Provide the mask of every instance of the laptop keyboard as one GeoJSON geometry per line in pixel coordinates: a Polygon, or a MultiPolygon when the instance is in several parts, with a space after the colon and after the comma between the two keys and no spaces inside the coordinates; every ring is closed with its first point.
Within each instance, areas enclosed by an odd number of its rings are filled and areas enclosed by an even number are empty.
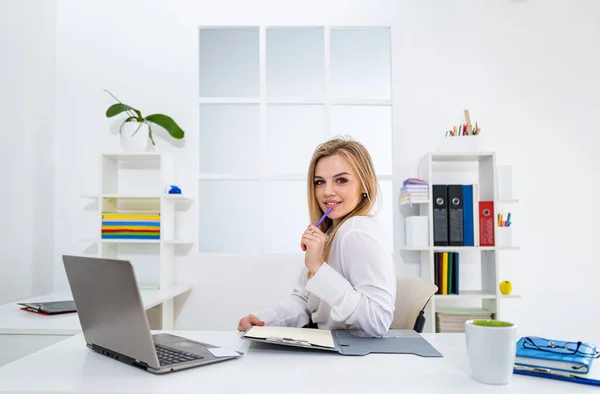
{"type": "Polygon", "coordinates": [[[170,349],[157,344],[155,344],[156,351],[160,365],[163,366],[196,360],[205,358],[194,354],[170,349]]]}

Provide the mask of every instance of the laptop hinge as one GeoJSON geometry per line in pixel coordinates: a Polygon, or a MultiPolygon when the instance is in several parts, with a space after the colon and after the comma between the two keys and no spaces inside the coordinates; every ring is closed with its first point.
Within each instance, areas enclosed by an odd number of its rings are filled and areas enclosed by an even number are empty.
{"type": "Polygon", "coordinates": [[[124,355],[117,352],[112,351],[103,347],[92,343],[92,344],[88,345],[91,349],[98,353],[99,353],[116,360],[146,370],[148,367],[147,363],[140,361],[124,355]]]}

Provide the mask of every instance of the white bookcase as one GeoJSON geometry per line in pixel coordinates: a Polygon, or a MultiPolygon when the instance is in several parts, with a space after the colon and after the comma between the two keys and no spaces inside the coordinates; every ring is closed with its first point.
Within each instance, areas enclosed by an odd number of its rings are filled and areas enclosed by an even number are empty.
{"type": "MultiPolygon", "coordinates": [[[[502,299],[507,298],[519,298],[516,294],[503,295],[499,289],[501,278],[503,251],[519,250],[517,245],[508,245],[484,247],[478,246],[478,238],[476,234],[475,246],[434,246],[433,223],[432,184],[475,184],[478,190],[478,201],[474,201],[474,205],[481,201],[494,201],[494,215],[496,220],[499,209],[509,209],[512,204],[519,203],[516,199],[502,200],[498,199],[496,152],[463,153],[459,152],[437,152],[424,154],[419,163],[418,177],[429,183],[429,200],[420,202],[400,202],[403,209],[410,210],[404,216],[415,215],[428,216],[428,246],[412,248],[403,246],[401,251],[419,253],[420,276],[433,283],[435,278],[434,265],[434,252],[460,252],[461,266],[467,261],[469,265],[480,264],[479,290],[460,290],[458,295],[454,294],[445,295],[435,294],[427,305],[424,332],[435,332],[435,313],[438,307],[447,305],[454,308],[479,306],[493,312],[496,319],[502,319],[502,299]]],[[[494,224],[494,236],[499,228],[494,224]]],[[[459,287],[463,283],[461,276],[459,287]]],[[[473,219],[478,222],[478,215],[473,219]]]]}
{"type": "Polygon", "coordinates": [[[192,241],[178,237],[175,228],[176,210],[193,202],[183,194],[168,194],[165,189],[171,185],[177,185],[173,158],[167,153],[142,152],[138,153],[102,153],[100,159],[99,194],[84,195],[84,197],[97,199],[97,238],[86,241],[96,245],[96,253],[98,257],[130,260],[134,268],[140,290],[155,291],[162,294],[174,294],[160,303],[160,326],[164,329],[173,329],[174,311],[174,296],[190,289],[191,285],[174,282],[174,274],[176,251],[177,246],[192,244],[192,241]],[[160,217],[160,239],[102,239],[102,213],[126,213],[158,213],[160,217]]]}

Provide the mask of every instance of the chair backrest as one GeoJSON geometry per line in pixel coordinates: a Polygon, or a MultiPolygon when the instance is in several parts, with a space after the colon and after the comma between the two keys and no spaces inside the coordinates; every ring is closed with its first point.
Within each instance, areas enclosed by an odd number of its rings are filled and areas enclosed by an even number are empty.
{"type": "Polygon", "coordinates": [[[417,277],[397,277],[397,287],[395,309],[393,322],[390,327],[392,329],[414,329],[416,321],[420,313],[425,307],[431,296],[437,292],[438,288],[435,284],[417,277]]]}

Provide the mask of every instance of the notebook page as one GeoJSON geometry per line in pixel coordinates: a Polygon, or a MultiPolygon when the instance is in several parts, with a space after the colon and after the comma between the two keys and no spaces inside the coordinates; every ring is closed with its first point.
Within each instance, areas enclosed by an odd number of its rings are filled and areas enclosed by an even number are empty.
{"type": "Polygon", "coordinates": [[[254,326],[243,336],[262,339],[266,339],[270,337],[279,338],[286,338],[301,341],[305,341],[311,344],[331,348],[335,348],[331,330],[304,328],[287,327],[269,326],[254,326]]]}

